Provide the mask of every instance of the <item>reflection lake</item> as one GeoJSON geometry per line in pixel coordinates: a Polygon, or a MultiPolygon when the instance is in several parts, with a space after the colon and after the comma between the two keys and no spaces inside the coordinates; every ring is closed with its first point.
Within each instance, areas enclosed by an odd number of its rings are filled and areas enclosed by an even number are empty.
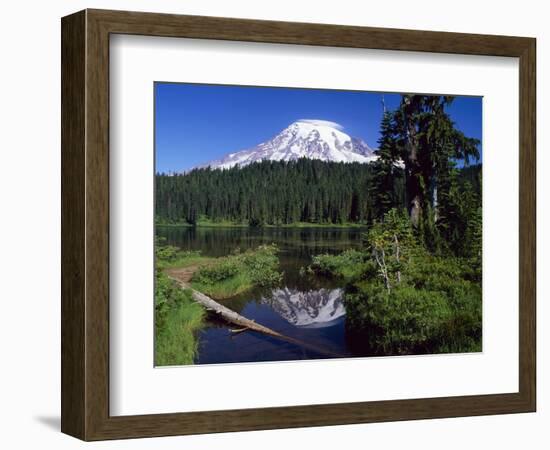
{"type": "MultiPolygon", "coordinates": [[[[200,250],[203,255],[215,257],[228,255],[237,248],[244,250],[264,244],[276,244],[279,248],[280,269],[283,273],[283,279],[279,286],[267,289],[255,289],[219,302],[242,315],[292,338],[344,357],[361,356],[352,350],[357,347],[346,334],[346,314],[343,298],[343,283],[322,277],[300,276],[300,268],[311,264],[311,256],[324,253],[338,253],[344,250],[361,247],[361,235],[365,229],[352,228],[243,228],[156,226],[157,236],[166,238],[166,243],[187,250],[200,250]]],[[[234,334],[226,323],[209,319],[207,326],[200,332],[197,364],[273,361],[327,358],[326,354],[285,341],[250,331],[234,334]]]]}

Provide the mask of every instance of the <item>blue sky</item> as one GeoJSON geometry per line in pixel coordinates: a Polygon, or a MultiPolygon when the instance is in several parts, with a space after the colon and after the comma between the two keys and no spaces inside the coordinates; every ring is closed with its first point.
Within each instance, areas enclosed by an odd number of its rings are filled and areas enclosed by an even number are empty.
{"type": "MultiPolygon", "coordinates": [[[[382,111],[382,95],[388,108],[393,109],[399,104],[400,94],[313,89],[275,88],[174,83],[155,83],[155,127],[156,171],[165,173],[182,171],[218,158],[228,153],[248,148],[270,139],[293,122],[300,119],[319,119],[332,121],[342,125],[346,134],[364,139],[371,147],[376,148],[382,111]]],[[[457,97],[449,109],[449,113],[459,128],[469,136],[481,139],[482,131],[482,99],[478,97],[457,97]]]]}

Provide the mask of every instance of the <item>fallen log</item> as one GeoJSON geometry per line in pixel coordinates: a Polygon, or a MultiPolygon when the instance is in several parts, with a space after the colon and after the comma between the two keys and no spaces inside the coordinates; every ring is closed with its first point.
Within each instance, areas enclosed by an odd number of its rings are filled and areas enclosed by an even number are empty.
{"type": "Polygon", "coordinates": [[[193,289],[185,282],[173,276],[167,275],[175,281],[184,289],[190,289],[193,299],[204,307],[208,311],[218,315],[227,322],[237,325],[243,328],[277,338],[315,352],[332,357],[345,357],[335,352],[306,343],[302,341],[285,335],[273,330],[245,317],[230,309],[224,306],[202,293],[193,289]]]}

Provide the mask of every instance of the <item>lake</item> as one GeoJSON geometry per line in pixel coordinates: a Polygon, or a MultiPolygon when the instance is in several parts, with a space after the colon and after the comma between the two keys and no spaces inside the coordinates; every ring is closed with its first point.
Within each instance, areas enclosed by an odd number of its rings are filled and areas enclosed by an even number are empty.
{"type": "Polygon", "coordinates": [[[300,276],[300,268],[310,264],[312,256],[324,253],[338,253],[347,249],[360,247],[363,230],[358,228],[238,228],[157,226],[157,235],[166,238],[167,243],[185,250],[200,250],[203,255],[216,257],[228,255],[237,248],[243,250],[273,243],[279,247],[280,269],[283,273],[283,279],[280,285],[269,289],[255,289],[220,302],[244,316],[294,339],[310,344],[306,347],[250,331],[235,334],[230,331],[234,327],[223,322],[210,319],[200,334],[197,364],[294,360],[327,358],[329,353],[344,357],[363,356],[355,353],[351,336],[346,335],[346,312],[342,297],[344,285],[336,280],[312,276],[300,276]]]}

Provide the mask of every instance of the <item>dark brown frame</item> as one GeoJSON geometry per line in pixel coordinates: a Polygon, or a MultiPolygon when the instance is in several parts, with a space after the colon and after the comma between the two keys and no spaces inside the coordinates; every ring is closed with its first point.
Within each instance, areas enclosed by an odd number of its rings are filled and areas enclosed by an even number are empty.
{"type": "Polygon", "coordinates": [[[62,18],[62,410],[61,427],[63,432],[85,440],[96,440],[344,424],[526,412],[536,411],[536,178],[536,134],[535,111],[536,39],[530,38],[343,26],[98,10],[85,10],[62,18]],[[520,124],[519,154],[520,160],[519,214],[519,393],[316,405],[221,411],[125,416],[109,416],[109,74],[109,35],[113,33],[291,44],[515,57],[519,58],[520,92],[519,110],[520,124]]]}

